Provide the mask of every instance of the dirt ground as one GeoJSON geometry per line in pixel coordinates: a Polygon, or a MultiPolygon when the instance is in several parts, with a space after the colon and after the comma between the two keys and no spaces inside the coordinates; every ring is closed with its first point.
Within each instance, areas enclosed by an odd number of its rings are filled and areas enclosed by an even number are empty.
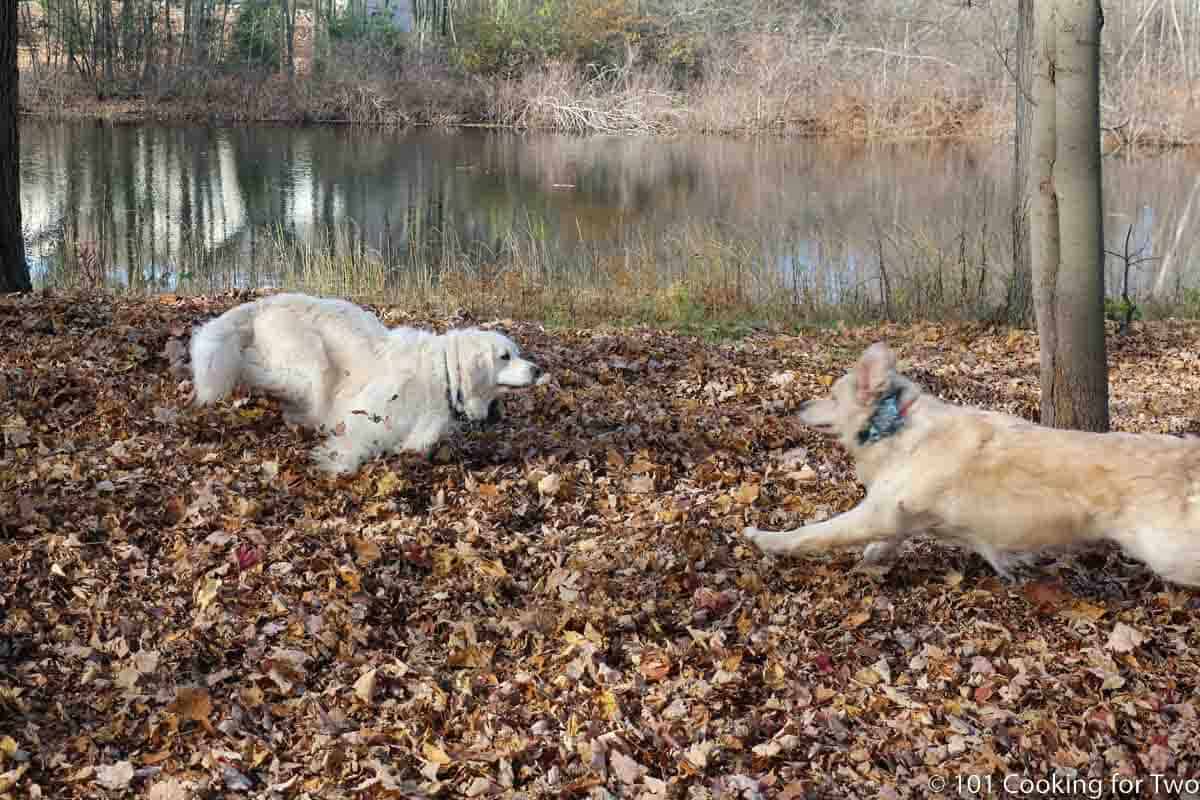
{"type": "MultiPolygon", "coordinates": [[[[738,537],[742,525],[791,526],[850,508],[862,494],[842,450],[795,422],[794,409],[847,367],[869,341],[887,338],[926,388],[950,400],[1033,415],[1037,406],[1037,344],[1032,334],[976,325],[844,328],[714,343],[656,330],[547,330],[533,323],[499,322],[555,379],[510,399],[502,424],[457,435],[429,461],[405,455],[371,463],[353,479],[318,475],[308,460],[314,436],[286,428],[272,403],[247,397],[199,413],[186,409],[187,371],[181,361],[192,326],[244,298],[0,297],[0,796],[65,798],[374,797],[906,798],[993,796],[1181,796],[1171,780],[1200,779],[1197,668],[1200,601],[1108,548],[1043,561],[1033,578],[1006,585],[980,559],[953,548],[918,542],[890,570],[860,567],[854,554],[786,561],[761,557],[738,537]]],[[[1125,431],[1200,431],[1200,327],[1164,321],[1110,339],[1113,423],[1125,431]]],[[[421,319],[389,308],[386,321],[440,327],[469,320],[421,319]]]]}

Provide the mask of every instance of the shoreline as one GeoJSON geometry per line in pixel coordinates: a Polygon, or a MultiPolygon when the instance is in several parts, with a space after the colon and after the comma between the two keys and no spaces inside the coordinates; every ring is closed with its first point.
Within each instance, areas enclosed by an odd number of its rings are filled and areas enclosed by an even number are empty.
{"type": "MultiPolygon", "coordinates": [[[[698,128],[685,128],[662,132],[627,132],[616,134],[602,131],[582,132],[566,130],[553,126],[526,126],[484,121],[463,121],[450,123],[431,120],[412,120],[400,123],[313,117],[305,115],[253,118],[187,109],[177,110],[166,104],[167,111],[121,110],[116,102],[99,101],[98,107],[83,109],[61,109],[18,107],[18,118],[48,122],[98,122],[116,126],[159,125],[212,127],[348,127],[414,129],[437,129],[448,131],[481,130],[524,134],[543,133],[579,136],[583,138],[618,135],[668,139],[681,136],[704,136],[733,139],[770,139],[820,141],[850,145],[917,144],[993,144],[1012,141],[1012,131],[931,135],[878,134],[870,136],[855,136],[816,130],[809,127],[709,130],[698,128]]],[[[1124,143],[1106,127],[1102,132],[1102,156],[1109,157],[1120,154],[1152,157],[1177,152],[1200,153],[1200,141],[1145,141],[1134,144],[1124,143]]]]}
{"type": "MultiPolygon", "coordinates": [[[[141,99],[101,100],[75,98],[80,102],[56,108],[48,104],[30,104],[23,99],[18,108],[18,118],[54,122],[99,122],[114,125],[185,125],[226,127],[247,126],[303,127],[318,126],[412,129],[485,130],[519,133],[554,133],[584,137],[620,135],[669,139],[680,136],[707,136],[735,139],[767,138],[853,144],[938,144],[961,143],[991,144],[1013,140],[1012,130],[999,126],[974,130],[920,135],[885,131],[862,135],[831,129],[839,126],[801,123],[781,126],[712,128],[701,126],[682,126],[664,130],[636,130],[615,132],[600,130],[572,130],[553,125],[523,125],[479,119],[444,120],[428,115],[397,113],[403,118],[392,121],[323,116],[302,109],[290,114],[245,116],[217,111],[215,102],[209,107],[194,107],[169,101],[158,103],[141,99]]],[[[1102,128],[1102,150],[1105,157],[1122,153],[1152,156],[1173,152],[1200,152],[1200,140],[1145,138],[1133,143],[1123,141],[1110,125],[1102,128]]]]}
{"type": "Polygon", "coordinates": [[[1004,97],[992,103],[977,96],[914,88],[890,99],[857,96],[835,86],[804,95],[757,94],[746,87],[695,87],[671,90],[657,83],[629,88],[581,84],[552,64],[519,79],[486,79],[440,74],[393,80],[288,79],[280,74],[262,78],[239,74],[215,75],[198,86],[171,94],[149,90],[97,100],[95,90],[77,75],[50,70],[21,72],[18,115],[32,119],[98,121],[116,124],[174,123],[200,124],[349,125],[554,132],[584,135],[710,135],[744,138],[761,136],[855,142],[900,142],[995,141],[1011,138],[1012,110],[1004,97]],[[740,98],[740,108],[714,110],[710,104],[725,91],[740,98]],[[937,106],[937,113],[922,115],[918,108],[937,106]]]}

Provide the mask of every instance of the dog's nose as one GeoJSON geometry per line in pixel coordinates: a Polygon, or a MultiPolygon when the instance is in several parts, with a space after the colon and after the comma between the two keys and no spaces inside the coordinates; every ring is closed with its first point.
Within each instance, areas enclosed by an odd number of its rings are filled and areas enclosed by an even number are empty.
{"type": "Polygon", "coordinates": [[[543,373],[543,371],[538,365],[534,364],[532,366],[532,380],[536,382],[540,378],[543,373]]]}

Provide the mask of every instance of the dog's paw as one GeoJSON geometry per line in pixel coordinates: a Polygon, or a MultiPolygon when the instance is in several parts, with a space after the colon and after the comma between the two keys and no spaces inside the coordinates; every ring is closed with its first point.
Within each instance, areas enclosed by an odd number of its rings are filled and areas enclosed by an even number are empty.
{"type": "Polygon", "coordinates": [[[344,476],[355,472],[359,465],[358,460],[353,458],[346,453],[331,447],[320,447],[313,452],[313,460],[319,469],[332,476],[344,476]]]}
{"type": "Polygon", "coordinates": [[[868,565],[879,565],[892,561],[897,551],[897,545],[893,542],[885,541],[871,543],[864,548],[862,555],[863,562],[868,565]]]}

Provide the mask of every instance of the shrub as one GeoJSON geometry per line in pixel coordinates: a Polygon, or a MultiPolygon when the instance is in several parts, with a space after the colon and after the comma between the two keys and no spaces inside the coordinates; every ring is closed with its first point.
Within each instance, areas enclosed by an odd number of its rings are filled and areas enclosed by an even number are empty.
{"type": "Polygon", "coordinates": [[[458,48],[455,55],[460,66],[466,71],[477,75],[515,78],[534,65],[559,56],[561,52],[561,40],[556,18],[556,7],[553,0],[547,0],[532,14],[496,14],[480,13],[465,19],[458,41],[465,43],[458,48]]]}
{"type": "Polygon", "coordinates": [[[564,56],[580,65],[609,66],[623,66],[626,59],[626,44],[634,41],[642,20],[630,0],[568,0],[560,25],[564,56]]]}
{"type": "Polygon", "coordinates": [[[279,67],[280,59],[280,37],[283,21],[279,5],[269,0],[248,0],[242,3],[233,30],[233,51],[240,63],[273,68],[279,67]]]}
{"type": "Polygon", "coordinates": [[[1106,297],[1104,303],[1105,317],[1109,320],[1124,323],[1130,321],[1143,319],[1140,308],[1132,302],[1119,297],[1106,297]]]}
{"type": "Polygon", "coordinates": [[[348,12],[333,17],[329,22],[329,35],[333,41],[368,45],[391,56],[398,56],[402,54],[408,35],[398,27],[388,15],[365,16],[348,12]]]}

